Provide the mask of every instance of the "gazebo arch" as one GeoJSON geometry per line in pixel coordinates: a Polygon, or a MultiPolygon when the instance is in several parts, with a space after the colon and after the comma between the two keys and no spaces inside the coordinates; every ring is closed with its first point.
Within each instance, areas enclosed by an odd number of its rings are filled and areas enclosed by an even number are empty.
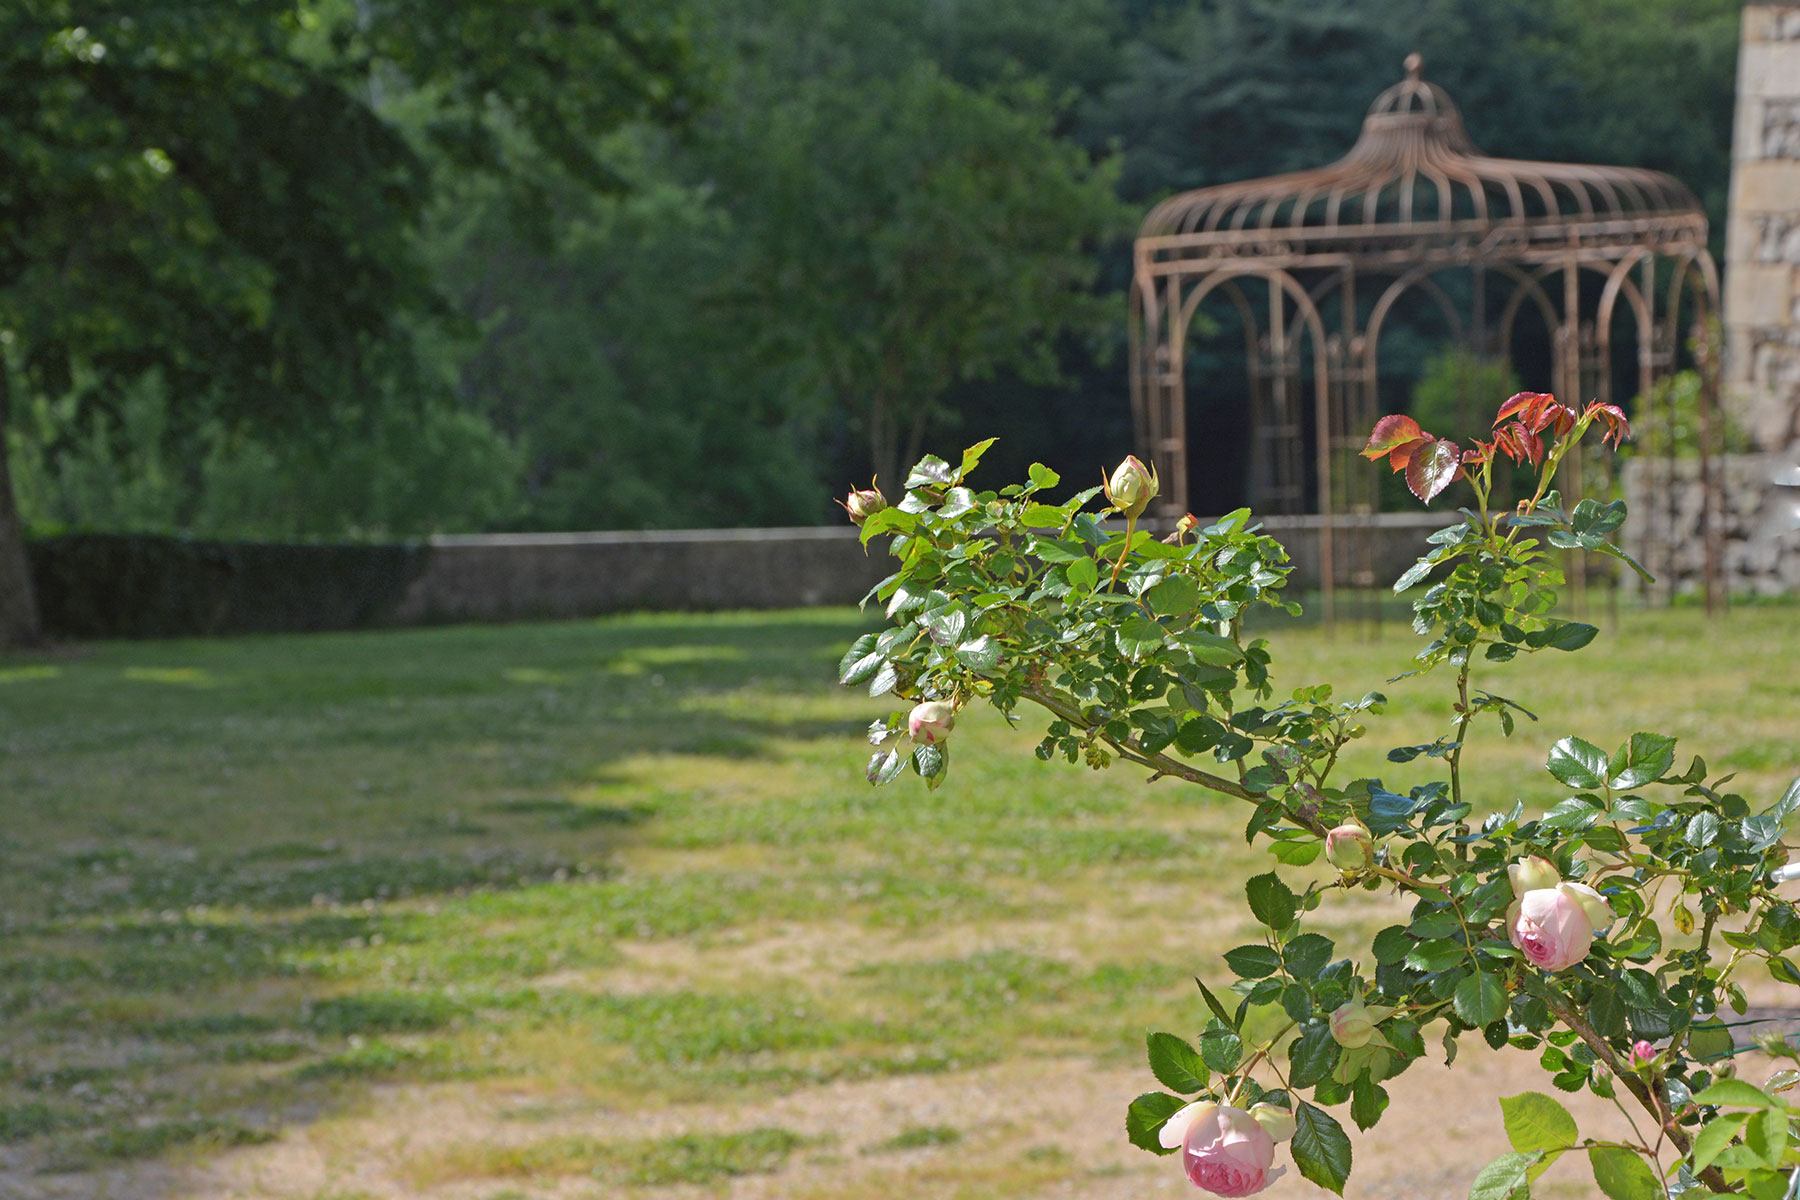
{"type": "MultiPolygon", "coordinates": [[[[1552,391],[1572,402],[1612,398],[1612,320],[1622,302],[1636,330],[1639,395],[1676,367],[1676,325],[1684,297],[1692,300],[1696,325],[1717,312],[1718,274],[1706,246],[1707,220],[1695,196],[1673,177],[1645,169],[1511,160],[1483,155],[1467,137],[1459,112],[1443,89],[1424,80],[1417,54],[1406,59],[1406,78],[1375,98],[1353,149],[1336,163],[1313,170],[1210,187],[1173,196],[1147,214],[1135,244],[1130,306],[1130,378],[1136,441],[1164,480],[1159,513],[1175,517],[1188,509],[1185,351],[1191,320],[1204,297],[1222,287],[1243,320],[1251,375],[1251,505],[1263,514],[1296,513],[1310,505],[1320,516],[1320,571],[1329,616],[1333,587],[1346,582],[1368,587],[1376,474],[1347,468],[1377,416],[1379,337],[1399,298],[1412,291],[1435,303],[1464,344],[1484,353],[1510,355],[1512,332],[1523,304],[1540,312],[1550,335],[1552,391]],[[1462,314],[1440,280],[1454,272],[1468,277],[1468,312],[1462,314]],[[1252,280],[1269,289],[1266,327],[1242,286],[1252,280]],[[1293,478],[1310,439],[1311,470],[1303,484],[1293,478]],[[1488,317],[1491,297],[1502,316],[1488,317]]],[[[1709,438],[1702,436],[1701,471],[1708,484],[1703,526],[1709,583],[1719,574],[1711,514],[1720,506],[1709,438]]],[[[1717,409],[1716,355],[1707,355],[1706,407],[1717,409]]],[[[1718,427],[1714,412],[1705,412],[1702,429],[1718,427]]]]}

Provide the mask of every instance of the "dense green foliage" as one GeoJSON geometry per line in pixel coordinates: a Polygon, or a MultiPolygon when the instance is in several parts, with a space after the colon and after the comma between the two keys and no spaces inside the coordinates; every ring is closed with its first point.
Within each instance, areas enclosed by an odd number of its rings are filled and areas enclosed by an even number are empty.
{"type": "MultiPolygon", "coordinates": [[[[974,412],[1001,437],[995,465],[1018,474],[1034,458],[1083,477],[1127,448],[1122,291],[1133,215],[1170,190],[1323,163],[1349,148],[1366,104],[1413,49],[1462,105],[1473,137],[1492,154],[1643,163],[1691,182],[1722,230],[1738,8],[1727,0],[1589,4],[1568,0],[959,0],[922,7],[890,0],[690,0],[685,6],[558,0],[524,24],[494,0],[262,0],[153,9],[33,0],[0,16],[10,100],[0,106],[0,314],[14,413],[7,430],[28,523],[39,528],[175,528],[222,536],[810,522],[825,518],[827,493],[901,462],[974,412]],[[154,370],[168,401],[155,429],[131,423],[132,389],[154,370]],[[148,460],[161,464],[161,492],[143,495],[148,460]]],[[[1215,430],[1196,510],[1236,504],[1244,387],[1230,328],[1195,346],[1195,419],[1215,430]]],[[[1383,348],[1402,401],[1439,335],[1429,328],[1383,348]]]]}

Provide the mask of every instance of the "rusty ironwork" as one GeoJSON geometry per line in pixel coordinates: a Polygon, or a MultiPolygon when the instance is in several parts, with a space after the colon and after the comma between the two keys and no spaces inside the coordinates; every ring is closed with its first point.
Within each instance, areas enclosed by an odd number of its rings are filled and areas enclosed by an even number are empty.
{"type": "MultiPolygon", "coordinates": [[[[1636,168],[1512,160],[1483,155],[1473,144],[1449,95],[1424,78],[1417,54],[1407,58],[1404,79],[1375,98],[1353,149],[1336,163],[1312,170],[1209,187],[1172,196],[1149,212],[1136,239],[1130,309],[1132,399],[1137,442],[1164,480],[1159,515],[1176,516],[1188,509],[1185,356],[1189,330],[1202,303],[1217,292],[1235,307],[1245,332],[1251,387],[1251,505],[1262,513],[1300,512],[1310,496],[1322,520],[1319,549],[1327,621],[1340,583],[1370,589],[1377,474],[1355,457],[1375,419],[1381,335],[1398,302],[1415,289],[1433,303],[1458,341],[1483,355],[1508,356],[1522,312],[1542,319],[1551,345],[1553,392],[1570,401],[1614,401],[1611,359],[1614,317],[1622,301],[1635,323],[1639,397],[1676,366],[1677,331],[1716,313],[1719,284],[1702,207],[1689,189],[1667,174],[1636,168]],[[1467,273],[1466,304],[1459,306],[1439,278],[1449,272],[1467,273]]],[[[1707,517],[1722,510],[1711,435],[1724,424],[1708,412],[1700,450],[1708,490],[1707,517]]],[[[1719,560],[1717,521],[1704,520],[1710,610],[1719,560]]],[[[1563,489],[1572,500],[1585,481],[1576,462],[1563,489]]]]}

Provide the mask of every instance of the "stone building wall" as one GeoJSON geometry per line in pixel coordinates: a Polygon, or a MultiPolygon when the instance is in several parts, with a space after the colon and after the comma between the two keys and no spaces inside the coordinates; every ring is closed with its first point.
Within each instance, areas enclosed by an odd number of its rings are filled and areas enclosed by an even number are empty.
{"type": "MultiPolygon", "coordinates": [[[[1725,401],[1735,422],[1748,432],[1758,454],[1728,460],[1725,468],[1724,563],[1727,588],[1739,591],[1800,593],[1800,378],[1800,3],[1746,5],[1742,15],[1722,312],[1725,341],[1725,401]]],[[[1670,496],[1643,494],[1644,504],[1678,514],[1673,527],[1680,562],[1700,555],[1697,529],[1682,514],[1699,512],[1693,464],[1680,464],[1670,496]]],[[[1670,530],[1667,518],[1643,522],[1635,505],[1633,515],[1646,536],[1670,530]]],[[[1686,567],[1677,572],[1687,584],[1686,567]]]]}
{"type": "MultiPolygon", "coordinates": [[[[1715,518],[1721,531],[1721,569],[1727,593],[1742,596],[1800,595],[1800,489],[1771,487],[1771,476],[1783,469],[1783,457],[1772,454],[1728,455],[1714,467],[1722,472],[1723,512],[1715,518]]],[[[1699,526],[1703,501],[1698,458],[1677,459],[1672,465],[1666,461],[1638,456],[1626,460],[1620,476],[1630,514],[1624,529],[1624,548],[1657,577],[1657,582],[1645,586],[1628,570],[1620,572],[1627,591],[1659,599],[1672,594],[1695,595],[1704,590],[1704,546],[1699,526]]]]}
{"type": "Polygon", "coordinates": [[[1748,5],[1743,11],[1724,282],[1727,402],[1760,451],[1781,452],[1800,441],[1800,4],[1748,5]]]}

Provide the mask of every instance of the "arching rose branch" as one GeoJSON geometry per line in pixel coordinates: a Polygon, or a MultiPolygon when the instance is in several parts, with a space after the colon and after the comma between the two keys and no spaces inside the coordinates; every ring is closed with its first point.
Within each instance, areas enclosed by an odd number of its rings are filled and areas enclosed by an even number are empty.
{"type": "Polygon", "coordinates": [[[1731,1076],[1733,1014],[1743,1014],[1747,971],[1799,985],[1800,914],[1770,888],[1800,784],[1760,812],[1697,759],[1677,772],[1674,739],[1645,731],[1610,751],[1569,735],[1550,748],[1544,793],[1480,815],[1465,794],[1464,742],[1474,720],[1493,719],[1509,737],[1529,711],[1485,685],[1517,655],[1585,647],[1598,631],[1553,615],[1561,578],[1550,552],[1569,548],[1629,558],[1608,540],[1625,519],[1624,504],[1583,500],[1567,512],[1552,485],[1561,461],[1595,424],[1615,446],[1629,431],[1619,409],[1595,404],[1578,413],[1545,394],[1520,393],[1500,408],[1492,437],[1465,450],[1400,417],[1383,418],[1364,453],[1402,470],[1424,500],[1464,477],[1476,497],[1395,587],[1427,586],[1414,602],[1415,627],[1426,639],[1412,669],[1454,671],[1446,735],[1387,754],[1408,780],[1336,779],[1340,751],[1385,704],[1379,692],[1343,702],[1318,685],[1271,704],[1267,645],[1243,635],[1243,615],[1256,604],[1282,608],[1287,555],[1240,511],[1202,529],[1190,517],[1164,542],[1134,526],[1147,495],[1108,478],[1111,506],[1087,512],[1097,488],[1052,505],[1041,498],[1060,481],[1039,465],[1025,484],[978,492],[966,481],[988,443],[968,450],[957,467],[930,457],[914,469],[900,504],[860,500],[864,542],[888,534],[900,568],[869,595],[885,602],[892,627],[858,640],[842,662],[842,679],[910,703],[871,726],[870,781],[885,784],[910,767],[934,786],[947,774],[956,711],[979,698],[1016,717],[1029,704],[1047,720],[1037,755],[1104,767],[1124,760],[1246,802],[1248,837],[1269,846],[1276,866],[1245,881],[1244,898],[1263,934],[1201,972],[1199,1037],[1149,1036],[1150,1068],[1166,1090],[1140,1095],[1126,1114],[1130,1140],[1155,1153],[1180,1153],[1188,1179],[1218,1196],[1251,1196],[1275,1178],[1281,1142],[1302,1177],[1340,1192],[1351,1169],[1351,1140],[1335,1110],[1363,1130],[1380,1121],[1393,1084],[1438,1041],[1452,1062],[1462,1036],[1534,1051],[1561,1091],[1590,1090],[1620,1105],[1614,1137],[1586,1136],[1552,1095],[1535,1091],[1500,1100],[1512,1149],[1472,1182],[1475,1200],[1523,1200],[1542,1171],[1577,1150],[1613,1200],[1712,1194],[1784,1197],[1799,1156],[1784,1095],[1800,1075],[1786,1070],[1757,1087],[1731,1076]],[[1356,890],[1393,891],[1406,907],[1366,944],[1338,946],[1309,915],[1356,890]],[[1496,456],[1534,467],[1537,487],[1513,512],[1487,509],[1496,456]],[[1101,524],[1107,514],[1128,516],[1124,533],[1101,524]]]}

